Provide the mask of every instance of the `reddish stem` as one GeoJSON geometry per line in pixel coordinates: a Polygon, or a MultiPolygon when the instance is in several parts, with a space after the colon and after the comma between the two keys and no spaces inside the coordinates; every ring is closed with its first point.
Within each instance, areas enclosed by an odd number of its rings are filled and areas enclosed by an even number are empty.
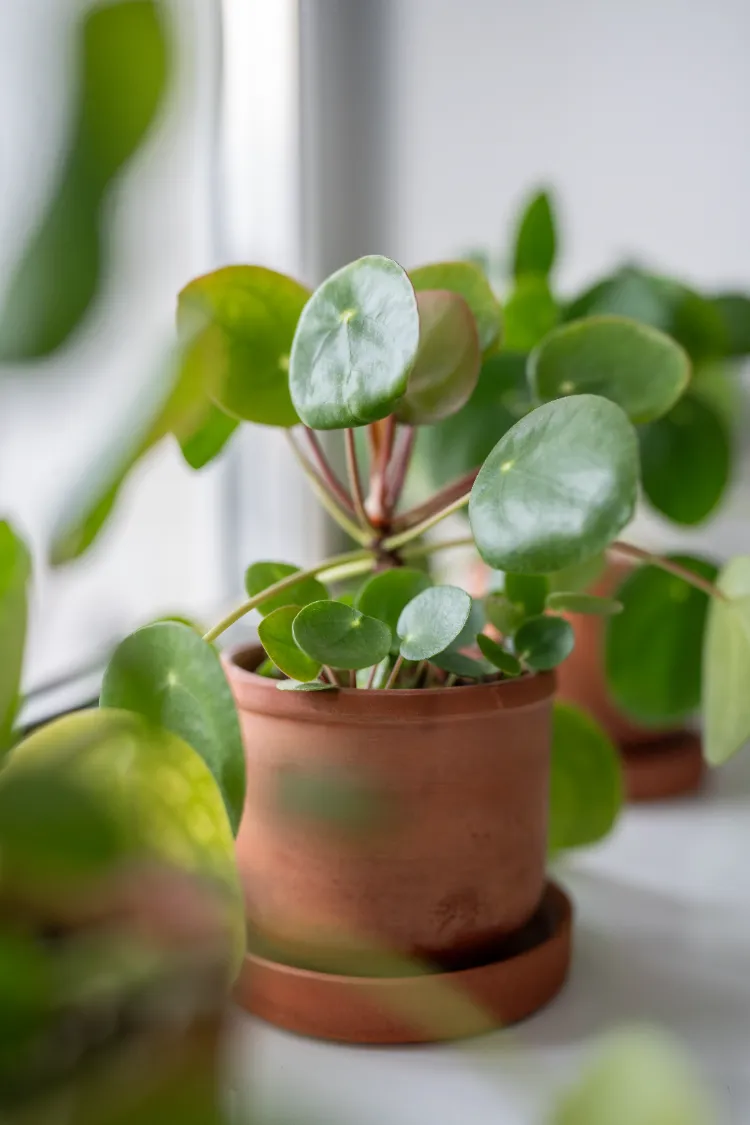
{"type": "Polygon", "coordinates": [[[372,525],[380,529],[388,527],[390,523],[390,510],[386,496],[386,483],[388,468],[392,453],[396,427],[396,418],[390,415],[387,419],[373,424],[370,428],[371,454],[372,452],[370,492],[367,503],[367,511],[372,525]]]}
{"type": "Polygon", "coordinates": [[[479,472],[478,467],[459,478],[435,494],[426,502],[405,512],[393,521],[393,528],[394,532],[405,530],[417,525],[448,506],[469,492],[479,472]]]}
{"type": "Polygon", "coordinates": [[[408,426],[401,429],[397,436],[391,464],[390,478],[386,493],[386,503],[390,511],[394,511],[399,503],[407,475],[411,460],[416,433],[414,427],[408,426]]]}
{"type": "Polygon", "coordinates": [[[353,501],[336,476],[326,457],[315,432],[309,428],[305,427],[309,446],[318,469],[329,490],[350,513],[356,514],[353,501]]]}

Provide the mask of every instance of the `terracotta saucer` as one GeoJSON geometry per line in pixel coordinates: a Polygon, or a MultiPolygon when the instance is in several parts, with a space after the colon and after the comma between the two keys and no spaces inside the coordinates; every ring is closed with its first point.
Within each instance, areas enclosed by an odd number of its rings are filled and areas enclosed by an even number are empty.
{"type": "Polygon", "coordinates": [[[643,745],[622,746],[626,790],[628,799],[635,802],[660,800],[694,792],[702,786],[706,772],[700,737],[692,732],[680,732],[643,745]]]}
{"type": "Polygon", "coordinates": [[[234,997],[243,1008],[286,1030],[308,1036],[348,1043],[387,1044],[423,1043],[474,1036],[522,1020],[544,1006],[557,994],[566,979],[571,955],[572,906],[568,897],[555,883],[548,883],[540,908],[524,929],[504,940],[494,961],[451,972],[433,972],[395,977],[353,977],[313,971],[274,962],[252,953],[248,954],[234,997]]]}

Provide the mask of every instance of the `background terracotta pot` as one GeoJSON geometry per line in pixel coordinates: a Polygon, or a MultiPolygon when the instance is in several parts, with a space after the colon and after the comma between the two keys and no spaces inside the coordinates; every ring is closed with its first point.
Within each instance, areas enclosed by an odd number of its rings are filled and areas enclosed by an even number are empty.
{"type": "MultiPolygon", "coordinates": [[[[606,618],[584,615],[570,615],[569,619],[573,625],[576,641],[573,653],[558,669],[558,692],[561,697],[588,710],[608,732],[613,741],[622,746],[642,746],[663,741],[666,735],[678,733],[679,727],[645,727],[631,720],[612,700],[606,682],[604,668],[604,632],[606,628],[606,618]]],[[[632,569],[627,563],[609,562],[605,571],[591,592],[604,597],[613,595],[632,569]]]]}
{"type": "Polygon", "coordinates": [[[237,847],[250,920],[275,945],[298,950],[365,942],[453,967],[481,956],[498,938],[522,927],[539,907],[545,884],[551,718],[555,678],[549,674],[466,688],[396,692],[342,690],[335,693],[284,693],[273,682],[251,672],[261,657],[259,648],[229,653],[224,663],[239,707],[247,758],[247,799],[237,847]],[[375,799],[372,823],[355,833],[314,818],[286,813],[279,800],[281,780],[327,777],[337,786],[342,780],[375,799]]]}

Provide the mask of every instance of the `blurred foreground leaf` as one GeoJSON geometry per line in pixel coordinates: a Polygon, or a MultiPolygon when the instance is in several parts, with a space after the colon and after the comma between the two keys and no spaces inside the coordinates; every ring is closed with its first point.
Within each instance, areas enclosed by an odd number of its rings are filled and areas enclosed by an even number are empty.
{"type": "Polygon", "coordinates": [[[7,522],[1,521],[0,526],[0,757],[11,744],[13,724],[18,707],[28,611],[28,586],[31,570],[31,561],[26,547],[7,522]]]}
{"type": "Polygon", "coordinates": [[[54,194],[11,279],[0,317],[0,358],[8,363],[46,356],[61,346],[82,320],[99,287],[106,251],[103,210],[108,187],[140,146],[157,113],[169,80],[170,60],[159,5],[155,0],[123,0],[93,7],[84,15],[79,33],[78,98],[69,146],[54,194]]]}
{"type": "Polygon", "coordinates": [[[666,1036],[648,1027],[636,1027],[612,1033],[603,1040],[595,1058],[575,1087],[562,1098],[549,1120],[550,1125],[716,1125],[718,1118],[695,1074],[694,1066],[666,1036]]]}

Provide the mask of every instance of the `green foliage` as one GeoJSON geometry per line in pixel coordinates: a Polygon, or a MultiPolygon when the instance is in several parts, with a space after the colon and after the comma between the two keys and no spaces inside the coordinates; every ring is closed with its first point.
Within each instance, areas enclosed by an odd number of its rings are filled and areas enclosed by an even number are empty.
{"type": "Polygon", "coordinates": [[[404,270],[389,258],[373,255],[347,265],[323,282],[307,303],[300,318],[292,348],[289,373],[291,396],[298,415],[306,425],[321,430],[361,426],[385,418],[394,411],[407,389],[409,375],[418,354],[420,327],[416,295],[404,270]]]}
{"type": "Polygon", "coordinates": [[[431,658],[431,664],[444,671],[461,679],[480,680],[488,674],[494,671],[492,664],[486,661],[479,661],[460,652],[449,649],[431,658]]]}
{"type": "Polygon", "coordinates": [[[300,683],[289,680],[282,680],[277,685],[278,690],[287,691],[304,692],[333,691],[337,690],[336,685],[319,681],[301,682],[300,683]]]}
{"type": "Polygon", "coordinates": [[[391,631],[383,622],[339,602],[331,601],[319,601],[307,605],[296,617],[293,624],[293,637],[299,647],[312,659],[333,668],[354,670],[374,666],[389,654],[392,641],[391,631]]]}
{"type": "MultiPolygon", "coordinates": [[[[697,710],[701,701],[701,657],[709,598],[680,578],[653,566],[645,566],[634,571],[622,584],[617,594],[625,612],[608,622],[605,643],[605,666],[609,691],[622,709],[641,722],[656,725],[675,723],[687,718],[697,710]]],[[[716,567],[705,560],[687,556],[674,556],[674,560],[702,578],[711,581],[716,577],[716,567]]]]}
{"type": "Polygon", "coordinates": [[[519,660],[500,645],[485,634],[478,634],[477,643],[482,654],[489,663],[509,677],[518,676],[522,671],[522,666],[519,660]]]}
{"type": "Polygon", "coordinates": [[[381,572],[367,580],[357,595],[356,606],[362,613],[378,619],[387,625],[394,638],[393,651],[398,653],[397,627],[400,616],[406,605],[420,593],[432,586],[432,580],[425,572],[405,567],[398,567],[381,572]]]}
{"type": "Polygon", "coordinates": [[[727,356],[735,358],[750,355],[750,297],[739,293],[727,293],[713,297],[713,305],[718,312],[724,328],[725,338],[725,349],[727,356]]]}
{"type": "Polygon", "coordinates": [[[542,191],[531,198],[521,215],[515,241],[513,260],[513,273],[516,278],[529,274],[539,274],[545,277],[550,273],[555,261],[557,246],[557,237],[551,199],[547,192],[542,191]]]}
{"type": "Polygon", "coordinates": [[[202,757],[218,784],[234,831],[238,830],[244,802],[245,784],[244,754],[237,714],[232,695],[215,649],[187,626],[174,622],[161,622],[136,631],[120,644],[110,660],[103,679],[100,701],[102,707],[132,712],[143,716],[151,723],[180,737],[202,757]]]}
{"type": "Polygon", "coordinates": [[[476,387],[481,363],[478,333],[471,310],[463,298],[447,291],[427,290],[417,294],[420,324],[420,342],[416,361],[408,379],[407,389],[396,410],[397,420],[410,425],[433,424],[456,413],[465,405],[476,387]]]}
{"type": "Polygon", "coordinates": [[[192,433],[184,437],[179,443],[185,460],[191,468],[198,470],[204,467],[212,461],[221,453],[239,425],[239,420],[231,417],[212,404],[209,404],[204,420],[192,433]]]}
{"type": "Polygon", "coordinates": [[[541,615],[526,620],[514,635],[514,648],[518,657],[526,666],[535,671],[547,671],[558,665],[572,652],[574,645],[574,634],[569,621],[559,617],[541,615]]]}
{"type": "Polygon", "coordinates": [[[700,523],[719,505],[730,479],[732,455],[732,438],[729,425],[715,408],[698,395],[687,393],[666,415],[639,431],[643,488],[648,499],[655,508],[675,523],[693,525],[700,523]]]}
{"type": "Polygon", "coordinates": [[[505,346],[511,351],[527,353],[537,346],[544,337],[556,327],[560,319],[560,310],[545,277],[534,274],[526,274],[518,278],[514,287],[505,303],[504,313],[505,329],[505,346]]]}
{"type": "Polygon", "coordinates": [[[750,556],[740,556],[731,560],[722,570],[716,582],[725,599],[713,598],[710,603],[703,654],[704,753],[709,764],[717,765],[727,760],[750,739],[750,694],[747,687],[750,682],[750,556]]]}
{"type": "Polygon", "coordinates": [[[401,613],[397,625],[401,656],[408,660],[428,660],[449,648],[464,628],[472,609],[472,600],[466,592],[458,587],[443,585],[424,590],[410,601],[401,613]]]}
{"type": "Polygon", "coordinates": [[[525,614],[522,606],[517,605],[512,602],[503,594],[489,594],[485,600],[485,610],[488,621],[505,637],[512,637],[524,619],[525,614]]]}
{"type": "Polygon", "coordinates": [[[296,605],[285,605],[279,607],[265,617],[258,627],[259,639],[269,657],[282,672],[293,680],[305,682],[315,680],[321,671],[321,662],[312,659],[299,649],[293,635],[293,623],[301,607],[296,605]]]}
{"type": "Polygon", "coordinates": [[[26,546],[8,522],[0,520],[0,759],[12,743],[14,722],[20,701],[20,691],[28,612],[28,587],[31,574],[31,560],[26,546]]]}
{"type": "Polygon", "coordinates": [[[573,591],[555,591],[550,593],[546,600],[546,608],[556,612],[563,612],[587,615],[602,616],[613,616],[622,612],[623,606],[621,602],[617,600],[573,591]]]}
{"type": "Polygon", "coordinates": [[[727,332],[720,309],[711,299],[702,296],[679,282],[630,266],[621,269],[598,283],[569,304],[565,313],[566,320],[611,314],[631,318],[668,334],[684,348],[695,364],[726,355],[727,349],[727,332]]]}
{"type": "Polygon", "coordinates": [[[549,581],[547,577],[542,575],[507,573],[504,579],[504,593],[506,598],[516,605],[521,607],[525,616],[535,616],[543,613],[549,589],[549,581]]]}
{"type": "Polygon", "coordinates": [[[476,388],[466,405],[456,414],[434,425],[419,430],[416,456],[424,464],[431,485],[438,488],[481,465],[499,440],[531,407],[530,393],[525,371],[526,363],[525,355],[504,352],[488,357],[482,366],[476,388]]]}
{"type": "Polygon", "coordinates": [[[544,404],[515,425],[497,444],[480,471],[472,490],[468,516],[479,553],[492,568],[521,573],[543,574],[581,563],[611,542],[632,517],[637,494],[638,462],[636,434],[622,410],[614,403],[594,395],[580,395],[544,404]]]}
{"type": "Polygon", "coordinates": [[[623,801],[623,783],[619,753],[605,731],[585,712],[566,703],[556,702],[554,707],[551,762],[549,848],[551,852],[596,843],[610,832],[616,820],[623,801]]]}
{"type": "Polygon", "coordinates": [[[666,413],[675,403],[687,386],[690,374],[688,355],[665,334],[636,321],[614,316],[598,316],[564,325],[549,333],[531,356],[529,362],[529,376],[534,392],[540,401],[549,401],[565,395],[584,393],[601,395],[620,405],[635,424],[652,421],[666,413]]]}
{"type": "Polygon", "coordinates": [[[221,409],[234,418],[273,426],[290,427],[300,422],[289,393],[289,368],[293,339],[302,311],[310,296],[309,290],[285,275],[256,266],[230,266],[196,279],[181,291],[178,303],[178,324],[184,336],[200,341],[202,333],[210,328],[215,346],[201,351],[202,378],[221,409]]]}
{"type": "Polygon", "coordinates": [[[499,346],[502,329],[502,319],[500,307],[486,276],[476,264],[462,261],[453,261],[430,264],[410,271],[410,278],[417,293],[432,290],[445,290],[458,295],[466,301],[475,319],[481,350],[485,357],[499,346]]]}
{"type": "MultiPolygon", "coordinates": [[[[292,605],[303,607],[313,602],[326,600],[329,596],[327,589],[320,581],[314,578],[306,577],[281,592],[271,596],[256,607],[260,615],[266,615],[283,606],[292,605]]],[[[300,568],[286,563],[262,561],[251,564],[245,575],[245,586],[249,597],[253,598],[269,587],[299,572],[300,568]]]]}
{"type": "Polygon", "coordinates": [[[27,360],[49,355],[64,343],[80,323],[96,295],[108,252],[104,228],[106,199],[110,185],[143,142],[155,118],[170,80],[171,62],[159,5],[153,0],[119,0],[115,3],[92,6],[82,17],[77,34],[77,102],[74,108],[67,149],[52,197],[11,278],[0,317],[0,359],[7,362],[27,360]]]}

